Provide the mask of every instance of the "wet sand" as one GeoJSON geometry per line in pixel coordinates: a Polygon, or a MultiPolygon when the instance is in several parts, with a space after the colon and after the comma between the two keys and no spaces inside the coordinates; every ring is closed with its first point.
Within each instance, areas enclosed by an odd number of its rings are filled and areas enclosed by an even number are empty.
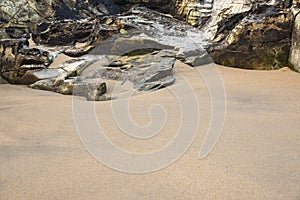
{"type": "MultiPolygon", "coordinates": [[[[220,66],[219,70],[223,78],[227,96],[227,112],[225,124],[221,137],[212,152],[203,160],[198,159],[199,150],[209,123],[210,115],[210,96],[202,79],[194,69],[180,64],[176,66],[176,71],[186,77],[190,82],[197,94],[201,113],[200,126],[196,137],[190,149],[178,160],[170,166],[156,172],[138,175],[119,172],[106,167],[90,155],[81,142],[75,128],[72,109],[72,97],[49,92],[29,89],[25,86],[7,85],[0,85],[0,183],[0,199],[127,199],[213,199],[241,199],[300,200],[300,75],[286,68],[275,71],[253,71],[229,68],[220,66]]],[[[150,152],[168,143],[176,131],[179,118],[176,98],[167,88],[151,93],[140,93],[130,100],[132,117],[137,123],[142,125],[149,122],[148,109],[154,103],[165,105],[169,118],[161,134],[151,140],[138,141],[124,135],[114,123],[110,102],[98,102],[96,106],[98,118],[107,134],[116,145],[134,152],[150,152]]],[[[170,87],[179,87],[177,83],[170,87]]]]}

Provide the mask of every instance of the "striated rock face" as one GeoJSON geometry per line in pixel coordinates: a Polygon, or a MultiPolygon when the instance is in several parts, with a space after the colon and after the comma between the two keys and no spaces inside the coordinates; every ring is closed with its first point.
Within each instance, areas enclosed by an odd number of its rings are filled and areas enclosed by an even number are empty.
{"type": "Polygon", "coordinates": [[[218,28],[213,44],[209,51],[210,54],[216,63],[228,66],[250,69],[277,69],[288,65],[289,50],[291,43],[292,28],[293,22],[293,14],[288,10],[280,9],[274,6],[263,5],[252,9],[246,12],[233,15],[231,15],[220,22],[218,28]]]}

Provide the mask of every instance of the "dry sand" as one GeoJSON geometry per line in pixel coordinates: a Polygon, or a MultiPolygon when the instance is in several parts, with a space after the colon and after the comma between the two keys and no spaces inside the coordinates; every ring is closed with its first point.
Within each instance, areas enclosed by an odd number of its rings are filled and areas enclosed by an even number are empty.
{"type": "MultiPolygon", "coordinates": [[[[227,114],[224,129],[219,141],[209,156],[202,160],[198,159],[198,154],[210,117],[209,94],[203,81],[193,68],[189,68],[179,64],[176,69],[189,80],[197,93],[201,112],[200,127],[196,138],[188,152],[169,167],[152,173],[137,175],[119,172],[106,167],[90,155],[80,141],[74,125],[72,109],[72,97],[49,92],[29,89],[24,86],[0,85],[0,150],[0,199],[121,199],[139,200],[158,199],[241,199],[300,200],[300,75],[285,68],[277,71],[252,71],[219,67],[226,88],[227,100],[227,114]]],[[[173,136],[178,124],[178,105],[174,96],[166,88],[155,92],[136,95],[131,100],[131,112],[137,123],[144,124],[150,122],[146,112],[151,104],[156,103],[165,105],[169,116],[167,124],[158,138],[153,138],[151,142],[146,140],[138,141],[124,135],[116,126],[112,117],[110,102],[99,102],[96,107],[99,120],[110,138],[120,147],[137,152],[146,152],[151,151],[167,143],[173,136]]],[[[179,87],[177,83],[171,87],[179,87]]]]}

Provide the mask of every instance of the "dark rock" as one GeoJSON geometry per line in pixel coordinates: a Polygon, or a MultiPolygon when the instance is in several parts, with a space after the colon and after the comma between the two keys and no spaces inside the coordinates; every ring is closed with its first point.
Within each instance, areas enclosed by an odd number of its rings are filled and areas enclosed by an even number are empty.
{"type": "Polygon", "coordinates": [[[51,23],[47,24],[44,23],[40,24],[37,33],[33,34],[33,39],[37,44],[41,44],[49,46],[59,46],[64,45],[65,47],[64,53],[69,56],[75,57],[79,57],[89,53],[89,51],[100,43],[109,38],[115,34],[119,33],[122,26],[117,18],[113,17],[101,17],[97,20],[87,19],[74,21],[70,20],[60,21],[55,21],[51,23]],[[75,43],[84,43],[83,47],[75,47],[75,43]],[[70,45],[67,48],[66,45],[70,45]]]}
{"type": "Polygon", "coordinates": [[[0,68],[0,72],[3,77],[11,83],[28,84],[32,83],[38,80],[33,74],[34,70],[46,68],[51,63],[53,59],[52,55],[48,52],[41,49],[35,48],[28,48],[28,43],[27,39],[5,39],[0,41],[0,49],[1,53],[0,68]]]}
{"type": "Polygon", "coordinates": [[[173,14],[173,15],[177,14],[177,10],[175,4],[175,0],[153,0],[149,1],[141,0],[113,0],[115,3],[120,5],[123,7],[127,7],[127,9],[131,8],[132,5],[146,7],[157,11],[163,13],[169,14],[173,14]]]}
{"type": "Polygon", "coordinates": [[[34,35],[33,33],[33,38],[34,42],[38,44],[42,44],[51,46],[68,45],[74,44],[77,42],[86,42],[94,31],[96,25],[96,21],[94,20],[82,20],[78,21],[68,20],[65,20],[61,21],[54,21],[50,23],[42,23],[38,25],[37,31],[34,35]]]}
{"type": "Polygon", "coordinates": [[[49,66],[51,63],[53,59],[52,55],[48,52],[38,48],[22,48],[17,52],[16,59],[16,64],[17,66],[21,66],[27,64],[27,65],[34,64],[42,64],[45,66],[49,66]]]}
{"type": "Polygon", "coordinates": [[[50,6],[52,7],[55,12],[54,17],[57,19],[77,19],[79,18],[78,11],[75,6],[76,6],[74,2],[75,1],[70,0],[66,0],[58,1],[57,0],[53,2],[52,1],[50,6]]]}
{"type": "Polygon", "coordinates": [[[291,35],[293,20],[293,14],[288,10],[283,10],[273,6],[262,5],[264,6],[253,9],[248,12],[232,16],[223,20],[219,25],[218,31],[214,43],[208,52],[216,63],[228,66],[251,69],[277,69],[288,65],[289,50],[291,41],[291,35]]]}
{"type": "Polygon", "coordinates": [[[92,17],[99,15],[113,15],[118,14],[121,12],[122,8],[118,5],[113,2],[115,1],[109,0],[76,0],[76,8],[78,11],[81,17],[87,17],[85,16],[92,17]]]}

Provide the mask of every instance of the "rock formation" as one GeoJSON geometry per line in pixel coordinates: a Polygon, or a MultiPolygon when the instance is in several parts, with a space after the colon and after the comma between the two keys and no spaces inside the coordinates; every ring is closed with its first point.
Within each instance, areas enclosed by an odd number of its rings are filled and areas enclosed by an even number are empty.
{"type": "Polygon", "coordinates": [[[292,63],[294,70],[299,70],[299,18],[298,14],[299,2],[288,0],[257,1],[251,0],[129,0],[124,1],[116,0],[60,0],[24,0],[16,1],[9,0],[0,2],[0,67],[1,83],[4,79],[11,83],[28,84],[33,88],[49,90],[65,94],[72,94],[75,86],[79,95],[84,96],[89,100],[108,100],[112,98],[103,96],[106,91],[106,79],[123,82],[130,81],[137,90],[153,90],[173,84],[175,80],[172,74],[172,70],[175,60],[178,59],[192,66],[199,66],[213,62],[229,66],[250,69],[277,69],[292,63]],[[49,65],[60,53],[71,57],[68,61],[56,66],[49,65]]]}

